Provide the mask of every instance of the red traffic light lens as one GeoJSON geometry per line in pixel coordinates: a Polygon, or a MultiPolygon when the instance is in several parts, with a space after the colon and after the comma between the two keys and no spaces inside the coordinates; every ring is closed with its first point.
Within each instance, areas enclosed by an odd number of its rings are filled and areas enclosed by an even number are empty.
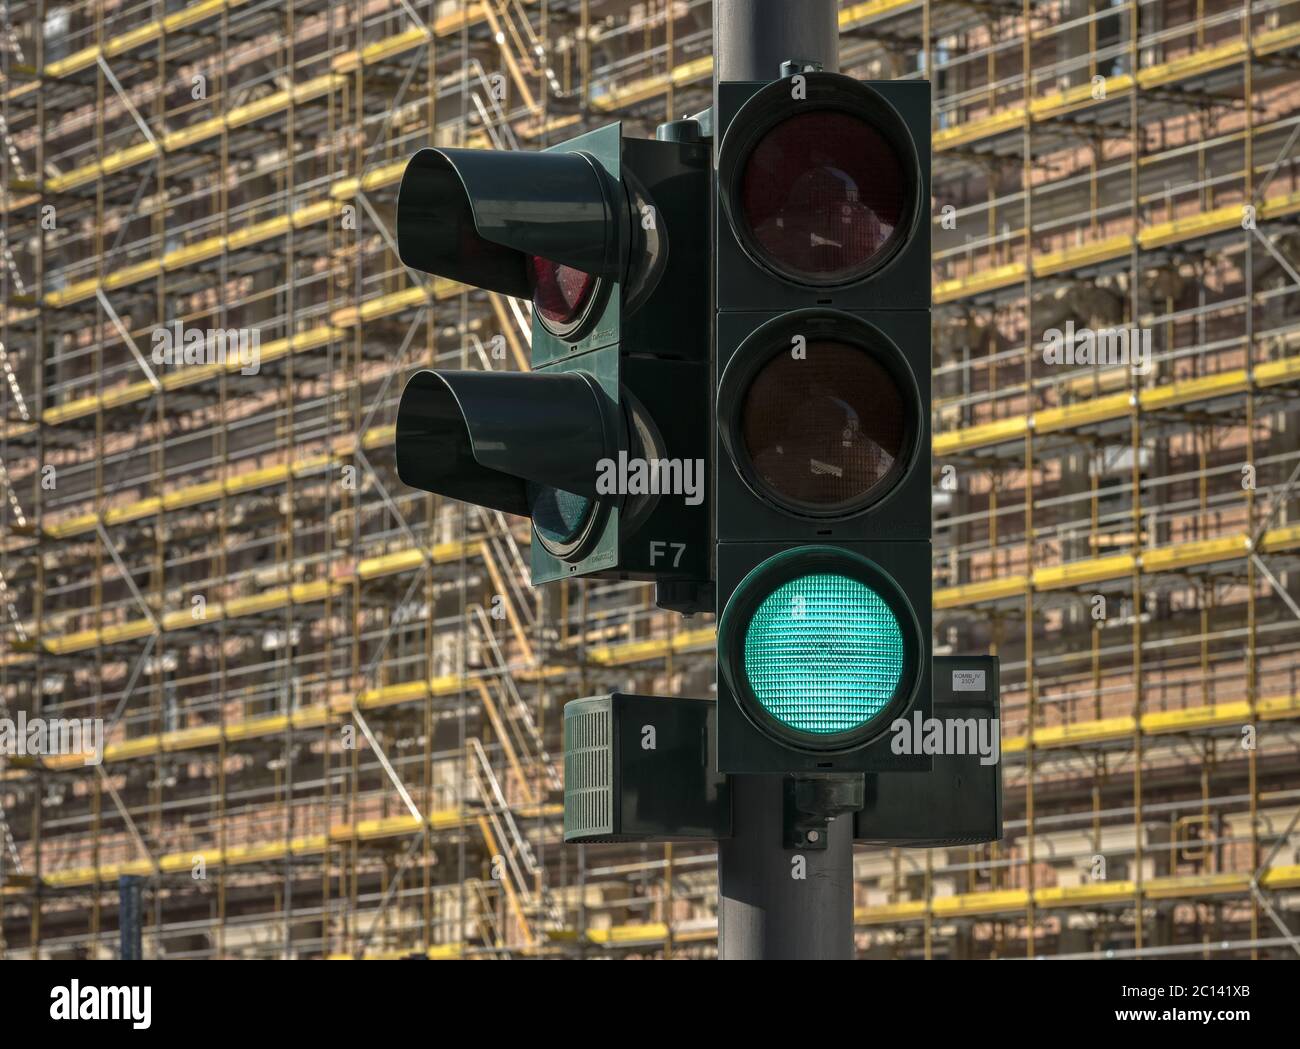
{"type": "Polygon", "coordinates": [[[597,278],[593,275],[534,255],[530,260],[534,285],[533,305],[546,324],[558,334],[563,334],[580,322],[585,314],[597,283],[597,278]]]}
{"type": "Polygon", "coordinates": [[[739,434],[755,480],[782,504],[820,514],[849,511],[882,495],[897,474],[895,468],[905,456],[912,427],[912,404],[889,371],[862,347],[834,340],[808,341],[805,358],[797,358],[788,352],[779,352],[758,370],[740,402],[739,434]]]}
{"type": "Polygon", "coordinates": [[[909,171],[898,151],[876,127],[855,115],[837,110],[816,110],[787,117],[761,136],[745,160],[738,185],[739,211],[754,246],[772,268],[789,278],[821,284],[845,283],[865,275],[888,257],[907,218],[909,171]]]}

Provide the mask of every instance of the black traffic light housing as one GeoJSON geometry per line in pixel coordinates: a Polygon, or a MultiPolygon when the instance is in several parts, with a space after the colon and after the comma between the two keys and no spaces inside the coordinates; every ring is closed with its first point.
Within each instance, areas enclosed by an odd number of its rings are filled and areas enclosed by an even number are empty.
{"type": "MultiPolygon", "coordinates": [[[[790,310],[802,307],[831,306],[840,309],[929,309],[932,274],[929,215],[931,190],[930,83],[923,80],[862,82],[836,73],[807,72],[769,82],[725,82],[718,84],[716,122],[719,141],[716,261],[718,309],[790,310]],[[784,121],[815,111],[850,120],[866,119],[899,160],[900,221],[887,247],[873,257],[871,266],[847,283],[815,278],[794,280],[774,266],[742,214],[747,163],[765,136],[784,121]]],[[[757,189],[772,186],[772,170],[758,169],[753,177],[757,189]]],[[[827,130],[843,134],[845,125],[833,126],[827,130]]],[[[806,147],[816,149],[815,138],[806,147]]]]}
{"type": "Polygon", "coordinates": [[[768,83],[719,83],[717,98],[717,204],[715,208],[717,595],[719,614],[717,767],[725,773],[825,775],[930,771],[931,755],[894,752],[890,729],[896,718],[931,712],[931,550],[930,85],[923,81],[860,82],[837,74],[809,71],[768,83]]]}
{"type": "Polygon", "coordinates": [[[863,807],[854,814],[854,840],[879,845],[912,848],[972,845],[997,841],[1003,837],[999,660],[995,655],[935,657],[934,662],[934,728],[915,717],[909,719],[908,731],[914,740],[936,731],[943,742],[933,761],[933,771],[925,776],[866,775],[863,807]],[[989,751],[979,749],[989,743],[989,751]]]}
{"type": "MultiPolygon", "coordinates": [[[[930,315],[928,310],[882,310],[852,313],[816,307],[776,314],[756,312],[720,312],[717,321],[719,375],[716,412],[720,456],[715,470],[719,504],[717,541],[860,539],[874,534],[928,540],[931,526],[930,423],[930,315]],[[748,450],[745,431],[747,394],[766,367],[784,365],[784,385],[805,371],[804,364],[818,365],[818,347],[836,343],[863,349],[880,370],[862,375],[862,384],[876,387],[891,382],[902,400],[900,451],[886,477],[859,498],[836,505],[811,505],[766,483],[748,450]],[[887,520],[885,530],[872,525],[887,520]],[[804,356],[795,360],[801,343],[804,356]]],[[[801,448],[810,460],[834,468],[816,435],[824,431],[824,442],[832,446],[843,437],[833,426],[819,432],[812,417],[801,428],[799,414],[818,410],[809,402],[791,404],[792,429],[806,437],[801,448]]],[[[827,366],[833,378],[848,384],[854,376],[827,366]]],[[[864,418],[854,422],[866,431],[878,421],[864,418]]]]}
{"type": "MultiPolygon", "coordinates": [[[[786,543],[719,543],[717,568],[720,615],[718,634],[718,719],[717,760],[720,771],[742,773],[785,773],[928,772],[933,765],[930,755],[894,752],[892,726],[896,720],[916,712],[928,718],[931,708],[930,640],[932,621],[931,605],[915,596],[929,593],[931,565],[915,557],[907,542],[879,542],[793,545],[786,543]],[[878,594],[898,623],[902,670],[896,690],[871,721],[843,732],[814,734],[793,729],[768,713],[746,668],[746,632],[760,603],[794,579],[828,572],[856,579],[878,594]]],[[[822,657],[827,664],[838,657],[854,660],[867,657],[865,648],[827,642],[822,657]]]]}
{"type": "Polygon", "coordinates": [[[564,841],[576,843],[647,841],[717,840],[732,833],[729,782],[712,767],[711,756],[716,706],[713,700],[614,693],[570,701],[564,708],[564,752],[565,772],[564,841]]]}
{"type": "Polygon", "coordinates": [[[627,140],[616,123],[537,153],[451,149],[422,149],[409,162],[397,200],[398,251],[406,265],[494,292],[533,300],[532,372],[422,372],[411,378],[398,409],[398,475],[414,487],[532,518],[532,583],[579,575],[648,579],[689,589],[710,580],[708,494],[703,460],[708,448],[708,148],[699,141],[627,140]]]}

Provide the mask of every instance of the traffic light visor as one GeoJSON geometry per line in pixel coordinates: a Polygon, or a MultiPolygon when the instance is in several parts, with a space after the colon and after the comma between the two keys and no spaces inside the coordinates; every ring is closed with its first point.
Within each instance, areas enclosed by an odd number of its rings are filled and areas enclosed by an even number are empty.
{"type": "Polygon", "coordinates": [[[916,617],[895,581],[872,561],[840,548],[805,546],[781,553],[760,564],[742,582],[725,608],[719,631],[720,666],[746,714],[762,730],[784,742],[814,750],[848,749],[880,734],[909,701],[916,682],[923,645],[916,617]]]}
{"type": "Polygon", "coordinates": [[[590,280],[619,279],[625,247],[626,201],[619,208],[617,189],[592,158],[580,153],[423,148],[407,163],[397,201],[397,236],[400,258],[409,267],[474,286],[521,298],[532,298],[539,281],[535,259],[568,269],[590,280]]]}
{"type": "Polygon", "coordinates": [[[589,519],[597,498],[595,482],[599,460],[618,453],[611,411],[594,380],[580,371],[559,374],[457,371],[421,371],[412,376],[402,394],[396,422],[396,461],[399,478],[411,487],[531,518],[538,507],[539,525],[553,534],[560,546],[570,542],[589,519]]]}

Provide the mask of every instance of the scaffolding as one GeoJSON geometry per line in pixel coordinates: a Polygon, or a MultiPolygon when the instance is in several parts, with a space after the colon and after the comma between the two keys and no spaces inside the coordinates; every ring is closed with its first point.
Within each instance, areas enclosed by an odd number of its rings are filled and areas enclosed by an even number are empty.
{"type": "MultiPolygon", "coordinates": [[[[290,0],[8,2],[0,39],[0,370],[0,717],[97,718],[107,727],[102,765],[75,754],[0,758],[0,957],[105,957],[117,949],[117,878],[144,878],[146,957],[710,956],[716,952],[715,857],[710,846],[561,846],[560,709],[567,699],[613,690],[708,696],[713,672],[713,621],[658,612],[646,583],[570,580],[535,592],[526,585],[527,523],[406,489],[394,474],[392,420],[405,376],[419,367],[526,368],[529,324],[524,304],[405,270],[394,252],[395,193],[408,154],[426,144],[535,149],[619,118],[633,135],[709,104],[713,54],[708,0],[290,0]]],[[[929,77],[934,85],[935,652],[1000,655],[1007,835],[996,845],[930,850],[861,849],[855,857],[857,945],[861,956],[1285,956],[1300,952],[1300,575],[1300,309],[1300,3],[873,0],[840,6],[842,69],[867,79],[929,77]],[[1150,339],[1146,366],[1049,364],[1043,340],[1068,324],[1150,339]]]]}

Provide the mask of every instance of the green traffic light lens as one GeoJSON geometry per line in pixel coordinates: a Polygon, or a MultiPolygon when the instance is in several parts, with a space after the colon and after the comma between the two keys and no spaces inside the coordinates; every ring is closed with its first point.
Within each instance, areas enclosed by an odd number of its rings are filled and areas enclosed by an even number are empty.
{"type": "Polygon", "coordinates": [[[529,483],[525,488],[536,533],[551,552],[561,556],[570,552],[570,548],[579,541],[585,531],[594,506],[593,501],[583,496],[546,486],[529,483]]]}
{"type": "Polygon", "coordinates": [[[795,577],[771,592],[757,607],[744,634],[743,667],[755,700],[772,717],[794,731],[820,736],[853,732],[878,717],[894,698],[905,669],[905,642],[897,615],[879,593],[858,579],[836,573],[818,572],[795,577]]]}

